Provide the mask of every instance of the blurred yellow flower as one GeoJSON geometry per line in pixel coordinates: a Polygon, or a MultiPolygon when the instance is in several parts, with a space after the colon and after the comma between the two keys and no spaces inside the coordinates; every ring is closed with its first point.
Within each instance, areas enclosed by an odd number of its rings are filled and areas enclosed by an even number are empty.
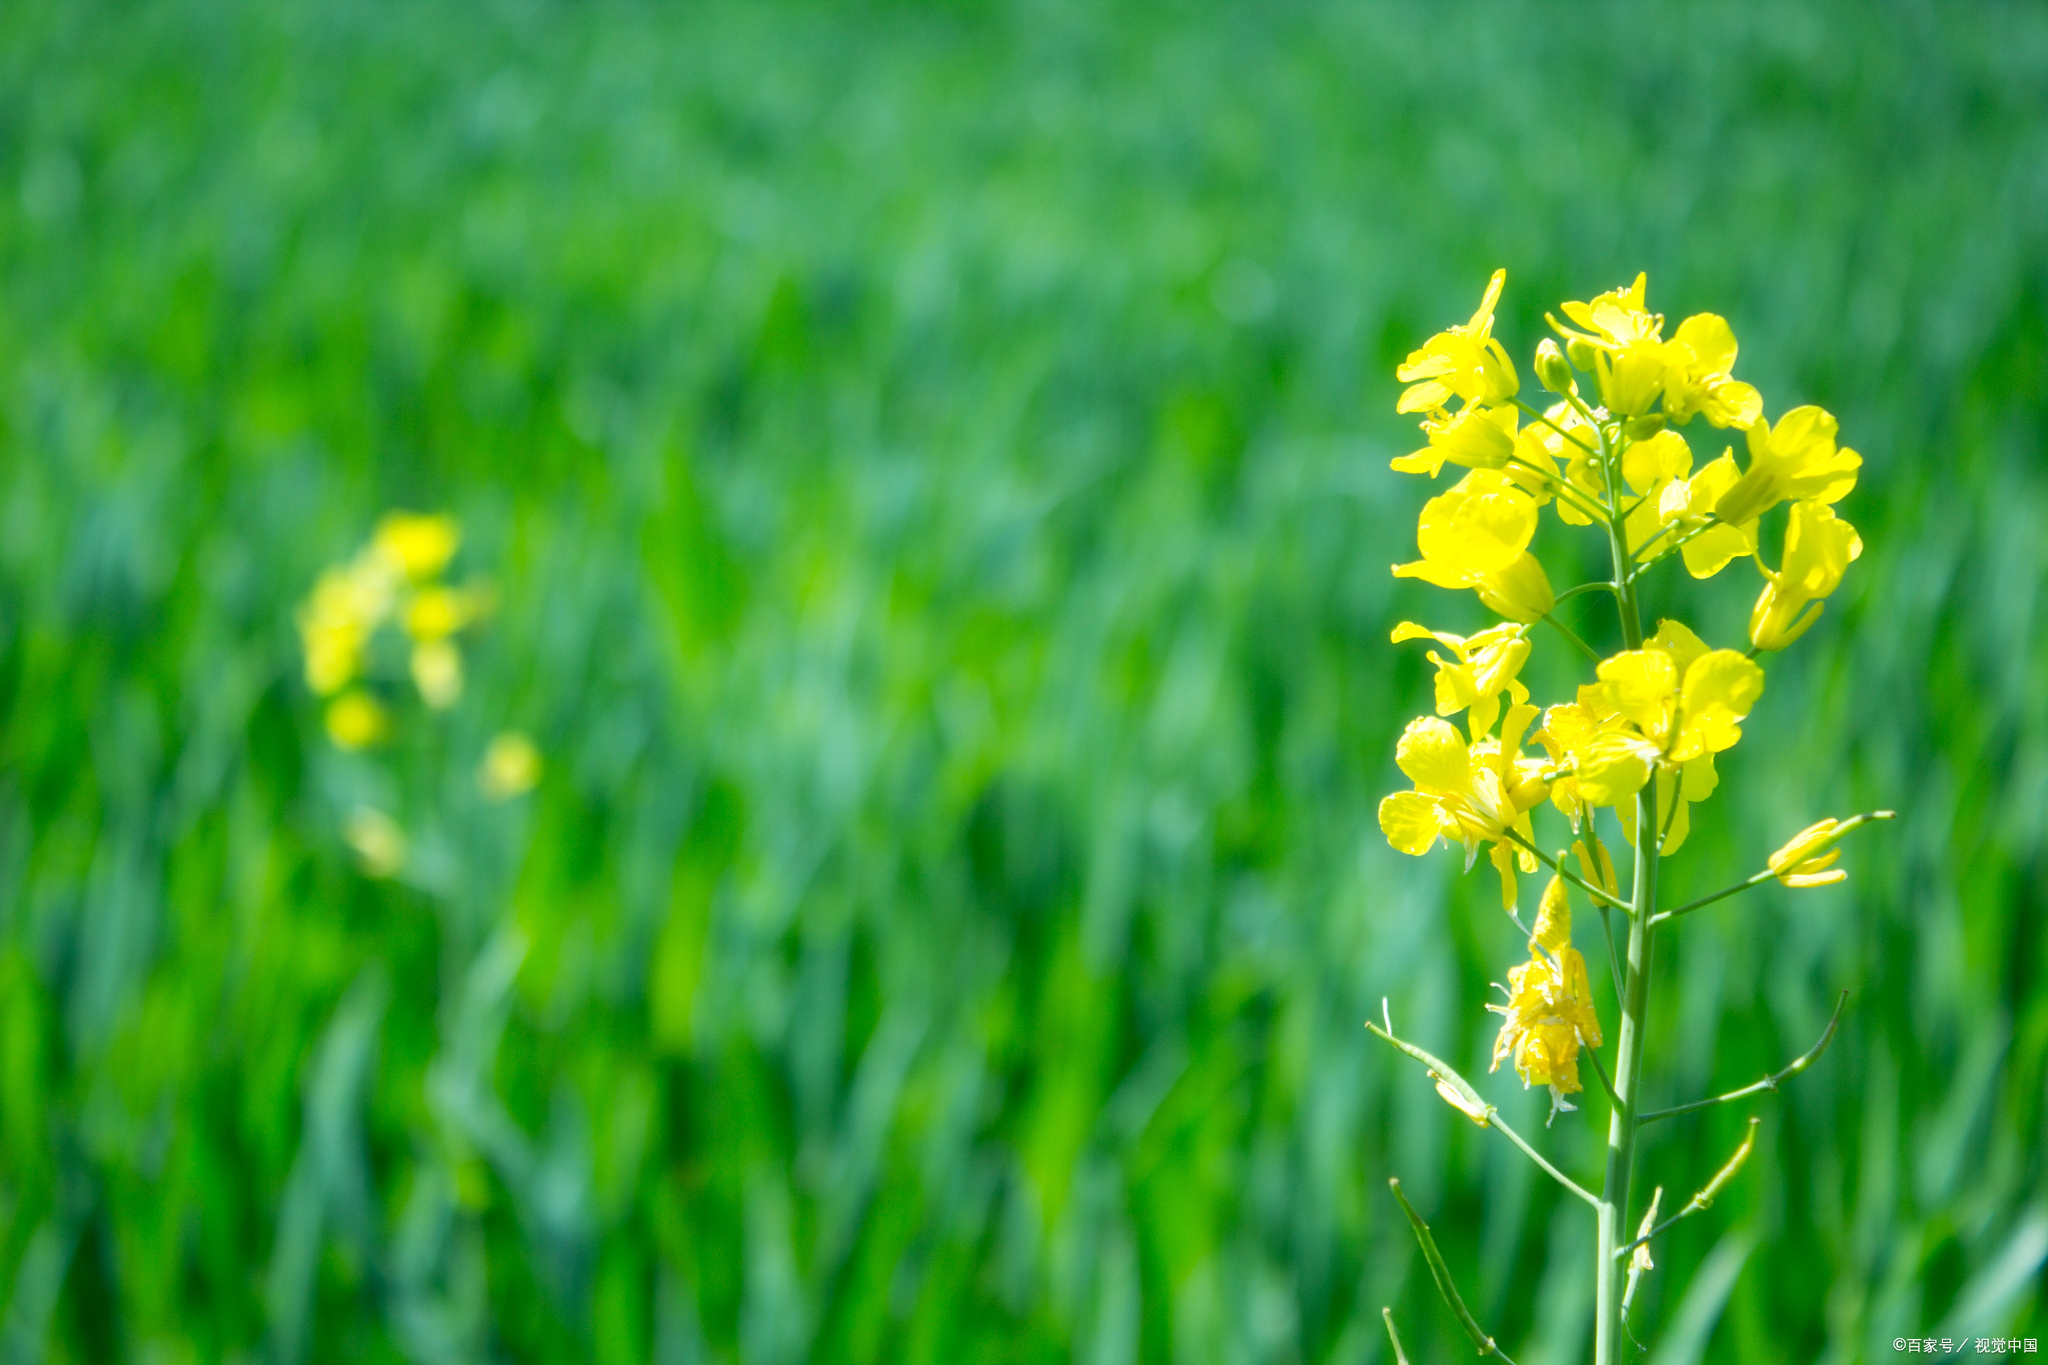
{"type": "Polygon", "coordinates": [[[460,533],[453,519],[444,515],[421,515],[395,511],[384,517],[377,526],[372,543],[373,552],[415,581],[424,581],[437,575],[446,567],[459,546],[460,533]]]}
{"type": "Polygon", "coordinates": [[[416,641],[441,640],[463,629],[475,619],[477,607],[473,593],[437,584],[422,588],[414,594],[404,613],[404,629],[416,641]]]}
{"type": "Polygon", "coordinates": [[[1480,305],[1468,323],[1441,331],[1408,356],[1395,375],[1407,385],[1397,404],[1398,413],[1433,412],[1444,408],[1454,395],[1468,403],[1499,403],[1515,396],[1519,386],[1512,362],[1499,342],[1491,337],[1493,313],[1505,283],[1505,269],[1493,273],[1480,305]]]}
{"type": "Polygon", "coordinates": [[[463,673],[461,655],[454,645],[446,639],[430,639],[417,644],[411,652],[410,672],[424,702],[433,709],[444,710],[452,706],[462,693],[463,673]]]}
{"type": "Polygon", "coordinates": [[[506,732],[495,737],[488,745],[478,770],[477,782],[486,798],[496,801],[507,800],[532,790],[538,784],[542,763],[539,751],[528,737],[518,732],[506,732]]]}
{"type": "Polygon", "coordinates": [[[1554,1110],[1572,1108],[1562,1097],[1582,1090],[1577,1064],[1581,1046],[1600,1047],[1602,1036],[1583,956],[1570,945],[1571,913],[1564,882],[1554,876],[1545,890],[1530,943],[1530,961],[1509,969],[1507,1006],[1489,1004],[1487,1008],[1505,1017],[1493,1051],[1492,1071],[1510,1058],[1526,1086],[1543,1085],[1551,1088],[1554,1110]]]}
{"type": "Polygon", "coordinates": [[[1751,640],[1758,649],[1779,651],[1798,639],[1823,614],[1825,598],[1839,586],[1848,564],[1860,556],[1863,545],[1852,524],[1837,517],[1831,508],[1819,502],[1798,502],[1791,511],[1780,570],[1774,573],[1758,564],[1768,581],[1753,610],[1750,627],[1751,640]]]}
{"type": "Polygon", "coordinates": [[[381,741],[388,732],[388,719],[384,708],[367,693],[358,689],[347,692],[328,705],[325,715],[325,727],[330,738],[338,747],[351,750],[363,748],[381,741]]]}
{"type": "Polygon", "coordinates": [[[389,816],[371,807],[358,807],[349,814],[343,825],[343,838],[357,856],[359,866],[367,875],[377,878],[388,878],[396,875],[405,865],[408,847],[403,831],[389,816]]]}
{"type": "Polygon", "coordinates": [[[1819,407],[1803,406],[1786,413],[1774,427],[1760,420],[1746,428],[1751,464],[1736,483],[1719,498],[1713,510],[1718,519],[1733,526],[1747,523],[1784,501],[1797,500],[1834,504],[1854,487],[1861,464],[1860,454],[1836,445],[1837,424],[1834,418],[1819,407]]]}

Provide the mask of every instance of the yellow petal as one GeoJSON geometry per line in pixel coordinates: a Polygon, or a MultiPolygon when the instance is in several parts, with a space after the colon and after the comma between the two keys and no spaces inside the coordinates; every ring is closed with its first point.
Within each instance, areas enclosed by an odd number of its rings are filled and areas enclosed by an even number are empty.
{"type": "Polygon", "coordinates": [[[1749,712],[1762,692],[1765,678],[1761,667],[1734,650],[1714,650],[1696,661],[1686,672],[1681,702],[1682,734],[1671,750],[1672,759],[1679,762],[1729,748],[1740,739],[1739,723],[1749,712]]]}
{"type": "Polygon", "coordinates": [[[1555,594],[1540,561],[1525,551],[1501,570],[1484,575],[1475,586],[1483,605],[1509,619],[1526,624],[1535,621],[1548,614],[1556,604],[1555,594]]]}
{"type": "Polygon", "coordinates": [[[1401,852],[1419,856],[1429,851],[1443,833],[1441,808],[1436,801],[1420,793],[1411,791],[1392,794],[1381,801],[1378,812],[1380,825],[1391,846],[1401,852]]]}
{"type": "Polygon", "coordinates": [[[1667,724],[1679,677],[1672,655],[1662,650],[1636,650],[1618,654],[1600,663],[1596,669],[1608,702],[1617,713],[1641,726],[1651,738],[1660,738],[1667,724]]]}
{"type": "Polygon", "coordinates": [[[1420,789],[1450,792],[1469,788],[1471,781],[1471,765],[1467,748],[1455,728],[1442,719],[1423,717],[1410,722],[1397,744],[1396,764],[1420,789]]]}
{"type": "Polygon", "coordinates": [[[1624,450],[1622,463],[1624,480],[1637,495],[1647,494],[1658,485],[1689,472],[1691,464],[1691,451],[1684,438],[1667,429],[1647,439],[1633,442],[1624,450]]]}

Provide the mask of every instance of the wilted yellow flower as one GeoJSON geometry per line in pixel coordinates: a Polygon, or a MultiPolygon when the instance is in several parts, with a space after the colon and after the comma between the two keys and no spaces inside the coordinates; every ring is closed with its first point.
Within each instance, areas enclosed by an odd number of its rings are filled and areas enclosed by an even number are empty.
{"type": "Polygon", "coordinates": [[[1529,946],[1531,959],[1509,970],[1507,1006],[1487,1005],[1505,1018],[1494,1048],[1492,1070],[1510,1058],[1526,1086],[1545,1085],[1552,1090],[1554,1108],[1569,1109],[1562,1096],[1582,1090],[1577,1064],[1581,1046],[1600,1047],[1602,1036],[1582,955],[1570,945],[1571,914],[1563,879],[1554,876],[1545,891],[1529,946]]]}
{"type": "Polygon", "coordinates": [[[352,750],[362,748],[381,741],[388,731],[388,720],[385,710],[367,692],[357,689],[344,694],[328,705],[325,715],[325,725],[330,738],[338,747],[352,750]]]}
{"type": "Polygon", "coordinates": [[[417,644],[411,652],[410,672],[423,700],[434,709],[445,710],[458,700],[463,686],[463,672],[461,656],[454,644],[445,639],[429,639],[417,644]]]}
{"type": "Polygon", "coordinates": [[[1698,314],[1681,323],[1666,352],[1671,363],[1665,373],[1663,411],[1673,423],[1686,424],[1697,413],[1717,427],[1747,427],[1761,416],[1762,397],[1754,387],[1731,378],[1738,347],[1732,330],[1724,319],[1714,314],[1698,314]]]}
{"type": "Polygon", "coordinates": [[[1776,574],[1758,564],[1768,581],[1753,610],[1750,628],[1751,641],[1760,649],[1779,651],[1798,639],[1823,614],[1823,599],[1839,586],[1848,564],[1860,556],[1863,545],[1853,526],[1836,516],[1831,508],[1819,502],[1800,502],[1793,506],[1786,535],[1783,562],[1776,574]]]}
{"type": "Polygon", "coordinates": [[[1512,910],[1517,900],[1516,869],[1533,873],[1538,864],[1528,851],[1511,847],[1507,833],[1511,828],[1524,839],[1534,839],[1527,812],[1547,797],[1547,786],[1538,776],[1543,764],[1520,754],[1521,737],[1535,713],[1531,706],[1509,706],[1500,737],[1468,746],[1455,728],[1443,720],[1429,716],[1412,721],[1397,744],[1396,763],[1415,784],[1415,790],[1388,795],[1379,806],[1380,826],[1394,848],[1419,857],[1444,839],[1464,844],[1468,869],[1483,845],[1491,845],[1490,859],[1501,876],[1504,905],[1512,910]]]}
{"type": "Polygon", "coordinates": [[[1555,596],[1541,566],[1526,550],[1536,528],[1537,504],[1515,481],[1497,470],[1473,470],[1455,486],[1426,503],[1417,526],[1422,560],[1393,568],[1395,576],[1419,578],[1445,588],[1475,588],[1484,604],[1501,615],[1526,623],[1542,617],[1555,605],[1555,596]]]}
{"type": "Polygon", "coordinates": [[[1466,325],[1452,327],[1431,338],[1397,369],[1397,379],[1409,385],[1396,405],[1399,413],[1436,411],[1445,407],[1452,396],[1471,403],[1497,403],[1513,397],[1518,392],[1518,379],[1506,351],[1490,334],[1494,310],[1505,283],[1505,270],[1494,271],[1478,309],[1466,325]]]}
{"type": "Polygon", "coordinates": [[[528,737],[518,732],[506,732],[495,737],[487,747],[478,771],[478,786],[487,798],[497,801],[506,800],[532,790],[538,783],[542,763],[539,751],[528,737]]]}
{"type": "Polygon", "coordinates": [[[1437,670],[1435,679],[1437,714],[1444,717],[1471,708],[1470,728],[1474,740],[1490,731],[1499,711],[1499,695],[1506,690],[1516,702],[1526,702],[1528,694],[1516,678],[1531,650],[1524,625],[1502,624],[1467,637],[1433,631],[1412,622],[1402,622],[1391,635],[1394,643],[1423,638],[1434,639],[1454,651],[1455,663],[1432,651],[1427,656],[1437,670]]]}
{"type": "Polygon", "coordinates": [[[1713,512],[1724,522],[1736,526],[1750,521],[1784,501],[1792,499],[1832,504],[1853,489],[1862,458],[1854,451],[1836,446],[1837,424],[1834,418],[1819,407],[1805,406],[1788,411],[1774,427],[1760,420],[1747,427],[1750,467],[1718,501],[1713,512]]]}
{"type": "Polygon", "coordinates": [[[372,552],[415,581],[423,581],[437,576],[452,558],[459,545],[459,531],[453,519],[443,515],[422,515],[394,511],[379,522],[373,537],[372,552]]]}
{"type": "Polygon", "coordinates": [[[1835,846],[1842,833],[1840,822],[1828,817],[1802,831],[1768,859],[1769,868],[1785,886],[1801,888],[1832,884],[1847,879],[1847,870],[1831,867],[1840,858],[1840,849],[1835,846]]]}
{"type": "Polygon", "coordinates": [[[358,807],[348,815],[343,828],[344,839],[357,856],[360,868],[369,876],[382,879],[395,876],[404,866],[409,848],[402,829],[388,815],[369,807],[358,807]]]}

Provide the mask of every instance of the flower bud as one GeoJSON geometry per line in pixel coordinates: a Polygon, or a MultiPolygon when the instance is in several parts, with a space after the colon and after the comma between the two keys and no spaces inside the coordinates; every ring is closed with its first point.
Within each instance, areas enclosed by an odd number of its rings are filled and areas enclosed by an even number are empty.
{"type": "Polygon", "coordinates": [[[1566,341],[1565,352],[1573,367],[1583,372],[1592,372],[1595,367],[1595,357],[1598,349],[1589,341],[1580,337],[1572,337],[1566,341]]]}
{"type": "Polygon", "coordinates": [[[1538,345],[1535,356],[1534,367],[1539,380],[1548,391],[1561,395],[1577,392],[1577,386],[1562,351],[1554,339],[1545,338],[1538,345]]]}

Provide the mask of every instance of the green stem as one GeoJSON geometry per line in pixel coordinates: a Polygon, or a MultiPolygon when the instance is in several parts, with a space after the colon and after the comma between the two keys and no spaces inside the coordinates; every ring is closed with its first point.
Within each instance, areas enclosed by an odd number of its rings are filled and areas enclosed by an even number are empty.
{"type": "Polygon", "coordinates": [[[1776,1092],[1782,1082],[1801,1072],[1809,1066],[1824,1052],[1835,1033],[1849,994],[1844,990],[1822,1036],[1812,1048],[1784,1068],[1740,1089],[1667,1109],[1641,1114],[1638,1126],[1737,1100],[1765,1091],[1776,1092]]]}
{"type": "MultiPolygon", "coordinates": [[[[1614,1082],[1617,1100],[1610,1117],[1607,1159],[1598,1214],[1595,1365],[1621,1365],[1625,1358],[1620,1319],[1622,1266],[1614,1253],[1627,1237],[1626,1224],[1635,1155],[1644,1042],[1655,931],[1651,923],[1656,904],[1659,823],[1656,784],[1652,780],[1637,794],[1634,880],[1623,999],[1614,1082]]],[[[1626,649],[1641,649],[1643,636],[1639,603],[1630,572],[1634,566],[1619,517],[1608,521],[1615,582],[1623,586],[1618,596],[1620,623],[1626,649]]],[[[1618,462],[1618,452],[1608,448],[1610,465],[1618,462]]]]}
{"type": "Polygon", "coordinates": [[[1602,658],[1584,641],[1550,613],[1544,613],[1541,619],[1550,625],[1587,657],[1597,664],[1602,658]]]}
{"type": "Polygon", "coordinates": [[[1618,594],[1619,590],[1613,583],[1603,580],[1580,584],[1556,596],[1554,600],[1555,604],[1560,604],[1582,594],[1593,591],[1605,591],[1618,594]]]}
{"type": "Polygon", "coordinates": [[[1509,840],[1530,853],[1559,876],[1588,895],[1598,905],[1611,907],[1633,913],[1631,905],[1618,900],[1592,885],[1563,865],[1561,860],[1545,853],[1520,835],[1510,826],[1502,830],[1509,840]]]}

